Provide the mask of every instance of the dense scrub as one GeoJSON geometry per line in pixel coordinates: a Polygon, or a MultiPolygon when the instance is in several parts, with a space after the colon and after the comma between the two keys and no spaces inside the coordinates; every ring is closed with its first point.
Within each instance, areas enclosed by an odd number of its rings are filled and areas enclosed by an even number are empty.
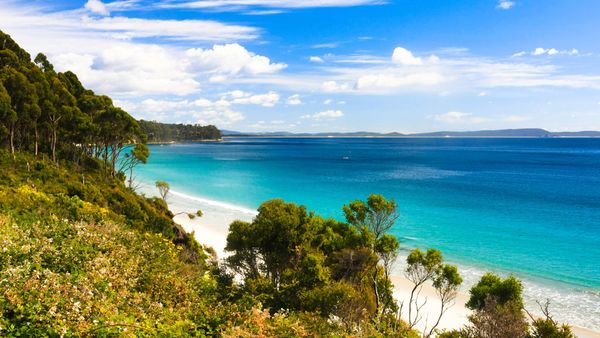
{"type": "MultiPolygon", "coordinates": [[[[320,336],[413,336],[402,322],[394,319],[375,320],[373,295],[369,281],[361,285],[358,269],[345,279],[324,276],[325,280],[314,280],[318,262],[339,260],[333,255],[319,253],[317,249],[303,259],[301,270],[288,269],[287,273],[302,279],[302,288],[307,289],[305,304],[285,300],[295,288],[287,283],[287,291],[280,293],[258,280],[254,285],[263,291],[258,296],[247,284],[237,285],[224,267],[217,264],[202,246],[172,222],[170,213],[161,199],[146,199],[103,172],[69,162],[61,162],[59,168],[50,160],[36,160],[34,156],[17,152],[15,158],[5,150],[0,152],[0,330],[2,336],[193,336],[218,335],[232,337],[279,336],[283,337],[320,336]]],[[[316,218],[324,250],[336,250],[340,233],[356,245],[373,236],[340,222],[328,231],[331,222],[316,218]]],[[[290,209],[270,208],[277,213],[304,209],[290,204],[290,209]]],[[[283,219],[278,219],[280,226],[294,226],[283,219]]],[[[275,219],[263,210],[262,220],[275,219]]],[[[308,232],[295,232],[308,240],[308,232]]]]}

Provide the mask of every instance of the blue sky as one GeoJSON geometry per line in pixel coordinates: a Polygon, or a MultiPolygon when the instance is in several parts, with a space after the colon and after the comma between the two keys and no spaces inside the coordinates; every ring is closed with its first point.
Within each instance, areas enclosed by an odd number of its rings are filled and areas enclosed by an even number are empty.
{"type": "Polygon", "coordinates": [[[535,127],[557,130],[600,130],[600,45],[597,35],[600,30],[600,2],[592,0],[565,1],[551,0],[480,0],[474,1],[426,0],[108,0],[20,1],[4,0],[0,3],[0,29],[10,34],[31,53],[45,52],[60,71],[74,70],[86,85],[99,93],[107,94],[135,117],[166,122],[211,123],[224,129],[248,131],[394,131],[407,132],[535,127]]]}

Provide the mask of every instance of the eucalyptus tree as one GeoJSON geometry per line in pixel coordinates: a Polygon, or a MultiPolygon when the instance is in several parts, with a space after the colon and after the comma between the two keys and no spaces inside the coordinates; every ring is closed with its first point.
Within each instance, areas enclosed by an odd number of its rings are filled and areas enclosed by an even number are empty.
{"type": "Polygon", "coordinates": [[[53,77],[50,79],[51,99],[53,103],[48,110],[44,111],[49,130],[49,142],[53,161],[56,162],[57,144],[59,140],[59,132],[61,125],[61,121],[66,120],[76,113],[77,108],[75,99],[69,92],[57,77],[53,77]]]}
{"type": "Polygon", "coordinates": [[[11,150],[14,156],[14,150],[12,137],[11,128],[17,119],[17,115],[12,106],[11,102],[11,98],[8,93],[3,84],[0,81],[0,141],[6,135],[10,137],[10,141],[11,150]]]}
{"type": "Polygon", "coordinates": [[[29,114],[35,103],[35,94],[33,88],[24,75],[15,69],[11,68],[7,68],[4,72],[3,80],[3,84],[7,92],[11,99],[10,102],[12,111],[16,114],[16,118],[13,114],[7,114],[7,118],[5,120],[9,135],[9,142],[12,155],[15,151],[15,138],[17,123],[19,120],[19,116],[25,116],[29,114]]]}
{"type": "MultiPolygon", "coordinates": [[[[396,222],[400,216],[397,210],[397,204],[394,199],[387,200],[383,195],[371,194],[366,201],[358,200],[353,201],[348,204],[343,206],[343,211],[348,222],[362,231],[367,231],[375,236],[370,244],[373,251],[383,263],[384,281],[386,285],[390,283],[389,274],[392,266],[398,255],[399,243],[396,237],[387,234],[396,222]]],[[[372,285],[379,313],[385,312],[389,304],[389,299],[392,295],[382,295],[379,284],[379,270],[376,266],[372,274],[372,285]]],[[[384,290],[389,289],[384,286],[384,290]]]]}
{"type": "Polygon", "coordinates": [[[97,118],[97,122],[99,126],[99,139],[101,140],[103,148],[103,157],[105,168],[109,168],[109,160],[110,162],[110,173],[114,178],[117,173],[116,166],[119,156],[126,145],[137,140],[144,141],[140,128],[135,119],[126,112],[120,108],[114,107],[109,107],[101,112],[97,118]]]}
{"type": "Polygon", "coordinates": [[[133,169],[137,166],[141,164],[146,164],[149,156],[150,156],[150,152],[147,146],[143,143],[139,143],[132,147],[131,148],[130,152],[124,154],[120,159],[120,165],[118,171],[126,173],[129,172],[129,176],[128,183],[129,188],[133,188],[133,184],[134,178],[133,173],[133,169]]]}

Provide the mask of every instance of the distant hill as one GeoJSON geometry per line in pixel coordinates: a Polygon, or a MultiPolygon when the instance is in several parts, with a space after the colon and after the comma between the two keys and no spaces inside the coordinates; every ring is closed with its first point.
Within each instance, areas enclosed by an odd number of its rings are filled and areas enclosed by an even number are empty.
{"type": "Polygon", "coordinates": [[[460,137],[512,137],[535,138],[568,137],[600,137],[600,131],[559,132],[552,132],[538,128],[525,128],[521,129],[482,130],[476,131],[445,131],[422,133],[410,133],[406,134],[395,132],[388,133],[366,132],[361,131],[355,132],[303,133],[279,132],[256,132],[222,131],[222,136],[228,136],[267,137],[460,137]]]}
{"type": "Polygon", "coordinates": [[[211,125],[206,126],[183,124],[168,124],[151,121],[140,120],[138,123],[143,133],[147,135],[149,143],[183,142],[188,141],[219,140],[221,139],[221,133],[215,126],[211,125]]]}

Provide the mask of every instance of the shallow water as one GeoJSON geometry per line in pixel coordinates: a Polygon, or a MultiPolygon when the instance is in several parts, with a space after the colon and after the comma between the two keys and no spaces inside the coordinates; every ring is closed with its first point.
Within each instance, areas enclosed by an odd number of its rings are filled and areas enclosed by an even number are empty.
{"type": "Polygon", "coordinates": [[[138,170],[138,177],[144,181],[166,180],[179,193],[220,203],[233,212],[246,212],[268,199],[281,198],[301,204],[325,216],[342,217],[341,206],[352,199],[365,198],[372,192],[395,198],[399,205],[402,217],[392,232],[401,239],[404,248],[421,247],[437,247],[450,260],[459,264],[468,281],[475,281],[484,270],[513,273],[525,280],[529,303],[551,297],[557,318],[582,326],[600,329],[600,198],[600,139],[359,139],[355,138],[291,139],[262,138],[258,139],[230,139],[221,143],[198,143],[152,146],[149,164],[138,170]]]}

